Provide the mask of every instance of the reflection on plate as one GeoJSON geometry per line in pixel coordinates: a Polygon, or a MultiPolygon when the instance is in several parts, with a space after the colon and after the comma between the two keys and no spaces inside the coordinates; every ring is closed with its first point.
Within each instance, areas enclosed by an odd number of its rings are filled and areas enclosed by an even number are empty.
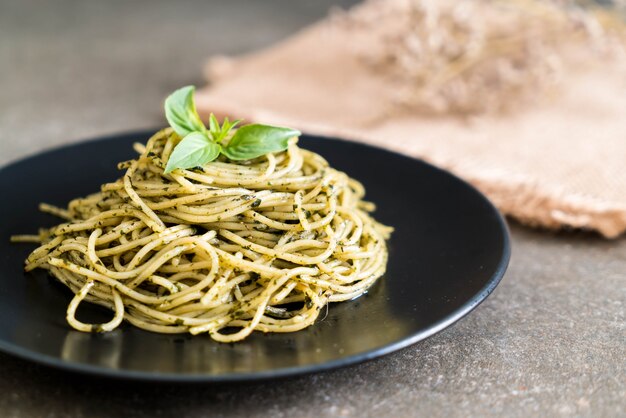
{"type": "MultiPolygon", "coordinates": [[[[378,204],[377,219],[396,228],[390,243],[390,257],[387,274],[363,296],[355,300],[331,305],[323,319],[310,328],[291,334],[255,334],[237,344],[217,344],[207,336],[163,335],[146,332],[126,325],[109,334],[84,334],[73,330],[65,323],[65,312],[71,293],[43,272],[23,273],[21,263],[33,246],[8,243],[11,234],[34,232],[41,225],[53,225],[57,220],[37,211],[38,202],[42,201],[63,206],[74,197],[95,191],[100,184],[117,178],[116,163],[133,156],[132,142],[146,140],[153,131],[126,134],[84,143],[48,152],[11,165],[0,171],[0,191],[6,202],[0,209],[0,271],[0,350],[25,358],[61,368],[114,377],[178,381],[216,381],[257,379],[317,371],[352,364],[386,354],[423,339],[448,326],[472,310],[494,289],[504,273],[509,257],[508,233],[502,218],[490,203],[475,189],[448,173],[416,160],[376,148],[336,139],[302,136],[300,144],[325,156],[331,164],[363,182],[368,192],[366,198],[378,204]]],[[[111,315],[102,308],[84,304],[78,315],[86,320],[103,321],[111,315]]]]}

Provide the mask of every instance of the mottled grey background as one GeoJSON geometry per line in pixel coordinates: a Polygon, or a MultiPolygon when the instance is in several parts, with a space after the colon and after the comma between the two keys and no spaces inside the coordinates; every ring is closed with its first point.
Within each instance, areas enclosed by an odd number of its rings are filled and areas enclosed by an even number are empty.
{"type": "MultiPolygon", "coordinates": [[[[277,417],[393,416],[397,417],[572,416],[614,417],[626,415],[626,240],[606,241],[588,234],[539,232],[512,225],[513,253],[510,269],[496,292],[471,315],[435,337],[387,357],[350,368],[310,376],[262,383],[231,385],[159,385],[99,380],[60,372],[0,354],[0,417],[118,416],[129,417],[273,416],[277,417]]],[[[0,165],[50,147],[94,136],[164,124],[161,107],[162,99],[175,88],[185,84],[203,85],[202,64],[213,53],[241,53],[271,44],[324,15],[333,0],[197,1],[0,1],[0,165]]]]}

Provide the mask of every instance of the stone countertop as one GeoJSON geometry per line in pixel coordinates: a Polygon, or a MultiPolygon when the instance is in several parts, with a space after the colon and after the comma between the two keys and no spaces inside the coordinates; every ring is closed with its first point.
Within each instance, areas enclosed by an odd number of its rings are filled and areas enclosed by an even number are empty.
{"type": "MultiPolygon", "coordinates": [[[[497,290],[472,314],[436,336],[401,351],[367,363],[325,373],[261,383],[210,385],[149,384],[98,379],[61,372],[0,354],[0,415],[10,417],[117,416],[132,417],[271,416],[276,417],[397,416],[461,417],[518,416],[624,416],[626,412],[626,239],[607,241],[590,234],[534,231],[512,224],[513,255],[508,272],[497,290]]],[[[163,125],[161,102],[168,93],[184,84],[203,85],[202,66],[206,57],[216,53],[241,53],[271,44],[324,15],[336,1],[181,1],[40,2],[11,0],[0,3],[0,165],[46,148],[104,134],[163,125]]]]}

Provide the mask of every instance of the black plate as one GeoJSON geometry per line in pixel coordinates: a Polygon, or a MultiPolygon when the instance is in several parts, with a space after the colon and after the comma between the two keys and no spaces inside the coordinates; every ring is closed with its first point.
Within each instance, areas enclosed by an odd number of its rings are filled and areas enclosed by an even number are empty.
{"type": "MultiPolygon", "coordinates": [[[[367,189],[367,199],[378,203],[377,219],[396,228],[389,245],[390,255],[387,274],[363,296],[355,300],[331,305],[325,318],[306,330],[289,334],[254,334],[242,342],[231,344],[216,343],[207,336],[163,335],[146,332],[126,324],[112,333],[91,335],[74,331],[65,323],[65,311],[72,294],[42,271],[26,274],[22,270],[23,260],[34,246],[8,243],[11,234],[35,233],[40,226],[51,226],[59,221],[36,210],[40,201],[64,206],[72,198],[98,191],[99,185],[119,176],[116,163],[133,157],[132,142],[146,140],[152,132],[136,132],[87,142],[47,152],[21,161],[0,170],[0,303],[0,350],[26,359],[69,370],[125,378],[178,381],[222,381],[259,379],[324,370],[356,363],[384,355],[419,341],[447,327],[471,311],[492,292],[504,274],[510,255],[508,232],[502,217],[487,199],[472,187],[450,174],[423,162],[373,147],[335,139],[303,136],[300,145],[324,155],[331,164],[363,182],[367,189]]],[[[103,321],[111,316],[101,308],[84,304],[80,312],[80,318],[103,321]]]]}

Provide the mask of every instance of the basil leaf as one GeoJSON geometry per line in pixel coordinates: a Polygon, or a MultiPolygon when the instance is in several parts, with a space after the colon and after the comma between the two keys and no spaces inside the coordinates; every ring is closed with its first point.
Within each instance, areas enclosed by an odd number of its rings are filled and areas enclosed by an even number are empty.
{"type": "Polygon", "coordinates": [[[217,158],[221,150],[221,146],[213,142],[203,133],[197,132],[193,132],[183,138],[181,142],[175,147],[168,160],[164,173],[167,174],[176,169],[182,169],[191,168],[204,165],[209,162],[217,158]]]}
{"type": "Polygon", "coordinates": [[[214,135],[218,134],[220,130],[220,126],[218,121],[214,114],[212,113],[210,114],[209,125],[211,134],[214,135]]]}
{"type": "Polygon", "coordinates": [[[225,117],[222,128],[223,131],[226,131],[226,133],[230,132],[230,130],[234,129],[238,124],[242,122],[242,119],[238,119],[231,122],[229,121],[228,117],[225,117]]]}
{"type": "Polygon", "coordinates": [[[243,160],[255,158],[268,153],[282,151],[288,148],[288,140],[293,137],[301,135],[299,131],[288,128],[257,124],[253,124],[243,126],[237,130],[229,142],[227,146],[222,149],[222,153],[232,160],[243,160]]]}
{"type": "Polygon", "coordinates": [[[187,86],[177,90],[166,99],[164,105],[166,117],[170,125],[179,136],[184,137],[195,131],[204,132],[206,129],[198,114],[194,102],[193,97],[195,86],[187,86]]]}
{"type": "Polygon", "coordinates": [[[209,120],[209,130],[211,139],[219,144],[227,137],[230,132],[235,126],[241,122],[241,120],[236,120],[231,123],[228,117],[224,118],[221,126],[213,113],[211,113],[209,120]]]}

